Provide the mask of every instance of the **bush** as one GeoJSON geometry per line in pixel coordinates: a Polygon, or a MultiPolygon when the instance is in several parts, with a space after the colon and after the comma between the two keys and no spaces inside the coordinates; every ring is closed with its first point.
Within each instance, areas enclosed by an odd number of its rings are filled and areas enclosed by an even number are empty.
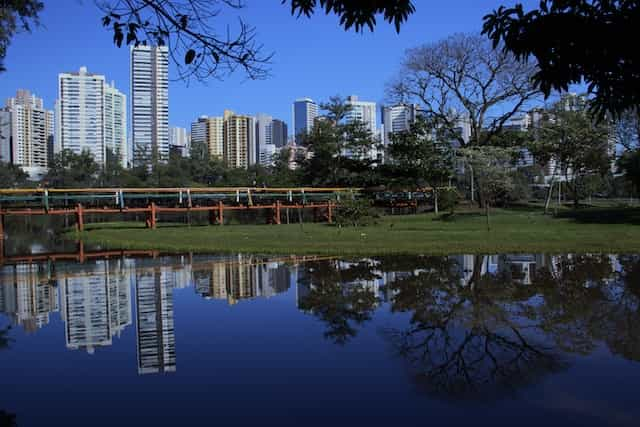
{"type": "Polygon", "coordinates": [[[439,209],[443,210],[447,210],[451,213],[454,213],[455,208],[459,202],[459,197],[458,193],[455,189],[451,188],[451,189],[438,190],[438,201],[439,209]]]}
{"type": "Polygon", "coordinates": [[[365,226],[375,223],[378,216],[369,199],[345,198],[337,204],[335,211],[335,221],[338,226],[365,226]]]}

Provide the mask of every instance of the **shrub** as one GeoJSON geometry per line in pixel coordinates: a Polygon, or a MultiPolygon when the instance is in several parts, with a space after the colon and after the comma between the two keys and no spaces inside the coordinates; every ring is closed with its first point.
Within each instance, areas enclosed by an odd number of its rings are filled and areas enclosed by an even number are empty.
{"type": "Polygon", "coordinates": [[[345,198],[337,204],[335,211],[335,223],[339,226],[365,226],[375,223],[378,216],[376,211],[371,205],[370,199],[345,198]]]}
{"type": "Polygon", "coordinates": [[[451,188],[451,189],[438,190],[438,201],[439,209],[443,210],[447,210],[451,213],[454,213],[455,208],[459,202],[459,197],[458,193],[455,189],[451,188]]]}

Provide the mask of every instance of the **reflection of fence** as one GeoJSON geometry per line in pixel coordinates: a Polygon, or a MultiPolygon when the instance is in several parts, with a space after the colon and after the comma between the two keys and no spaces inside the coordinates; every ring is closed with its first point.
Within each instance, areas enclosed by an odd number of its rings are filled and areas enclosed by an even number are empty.
{"type": "Polygon", "coordinates": [[[185,214],[193,212],[207,212],[211,224],[224,224],[224,212],[230,211],[267,210],[267,223],[281,224],[283,210],[296,210],[301,213],[305,209],[313,210],[315,220],[325,220],[332,223],[334,205],[342,197],[353,195],[358,189],[332,188],[144,188],[122,189],[10,189],[0,190],[0,237],[3,233],[2,222],[6,216],[57,215],[75,217],[78,231],[84,230],[86,215],[93,214],[105,215],[114,214],[141,214],[145,216],[147,228],[155,228],[160,214],[185,214]]]}

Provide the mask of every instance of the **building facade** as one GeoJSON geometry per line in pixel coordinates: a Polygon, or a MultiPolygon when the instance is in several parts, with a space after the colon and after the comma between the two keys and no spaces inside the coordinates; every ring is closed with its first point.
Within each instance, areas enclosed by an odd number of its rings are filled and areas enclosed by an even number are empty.
{"type": "Polygon", "coordinates": [[[16,96],[7,100],[3,120],[0,124],[2,133],[2,143],[3,158],[9,152],[10,161],[14,164],[19,166],[33,178],[39,178],[46,173],[53,145],[54,123],[54,115],[52,111],[44,109],[43,100],[37,97],[26,90],[18,90],[16,96]],[[10,132],[8,139],[6,132],[10,132]]]}
{"type": "Polygon", "coordinates": [[[190,141],[189,134],[185,128],[177,127],[172,127],[170,130],[170,152],[175,153],[182,157],[188,157],[190,149],[190,141]]]}
{"type": "Polygon", "coordinates": [[[318,116],[318,106],[311,98],[302,98],[295,101],[293,105],[293,115],[294,137],[294,142],[299,142],[298,140],[300,135],[309,134],[313,128],[315,120],[318,116]]]}
{"type": "Polygon", "coordinates": [[[206,146],[210,157],[214,157],[219,159],[223,159],[224,153],[224,121],[223,117],[212,117],[202,116],[196,121],[191,124],[191,140],[192,144],[202,144],[206,146]]]}
{"type": "Polygon", "coordinates": [[[168,48],[164,46],[140,46],[131,48],[131,105],[133,157],[133,165],[151,167],[155,161],[163,162],[167,160],[169,156],[168,79],[168,48]]]}
{"type": "Polygon", "coordinates": [[[392,106],[383,106],[381,110],[382,115],[383,135],[383,142],[385,146],[391,143],[391,135],[395,133],[409,130],[412,123],[415,123],[420,110],[418,104],[399,104],[392,106]]]}
{"type": "Polygon", "coordinates": [[[3,108],[0,108],[0,162],[7,163],[12,163],[12,149],[11,145],[12,141],[11,128],[11,110],[7,107],[3,108]]]}
{"type": "Polygon", "coordinates": [[[105,84],[104,93],[104,127],[105,149],[116,156],[123,167],[127,167],[128,163],[127,130],[127,119],[126,96],[116,88],[114,82],[110,84],[105,84]]]}
{"type": "Polygon", "coordinates": [[[255,135],[255,118],[250,116],[238,115],[229,110],[225,110],[224,115],[224,154],[223,158],[228,167],[237,168],[244,168],[256,164],[258,155],[256,148],[255,135]]]}
{"type": "Polygon", "coordinates": [[[283,121],[278,119],[273,119],[272,124],[272,143],[278,148],[284,147],[288,141],[288,128],[287,124],[283,121]]]}
{"type": "Polygon", "coordinates": [[[351,107],[345,116],[345,122],[350,123],[359,122],[363,123],[372,135],[376,135],[377,125],[376,103],[374,102],[360,101],[357,96],[353,95],[347,98],[346,105],[351,107]]]}

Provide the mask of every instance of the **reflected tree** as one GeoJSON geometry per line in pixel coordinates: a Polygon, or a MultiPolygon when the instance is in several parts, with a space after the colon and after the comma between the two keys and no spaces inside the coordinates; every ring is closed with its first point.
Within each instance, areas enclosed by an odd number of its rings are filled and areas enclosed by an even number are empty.
{"type": "Polygon", "coordinates": [[[0,410],[0,427],[15,427],[17,426],[16,419],[16,415],[12,413],[7,412],[3,410],[0,410]]]}
{"type": "Polygon", "coordinates": [[[329,339],[338,344],[343,345],[356,336],[358,331],[358,327],[370,320],[373,312],[378,302],[378,298],[375,294],[364,282],[377,278],[372,265],[365,261],[349,263],[346,267],[339,262],[327,262],[309,263],[305,265],[305,270],[300,284],[307,288],[308,292],[299,302],[300,309],[311,313],[326,324],[325,338],[329,339]]]}
{"type": "Polygon", "coordinates": [[[404,330],[389,330],[388,335],[401,356],[405,358],[416,384],[430,393],[447,397],[472,396],[487,396],[486,392],[512,389],[517,386],[535,381],[545,374],[562,368],[564,364],[560,356],[549,344],[532,332],[537,328],[535,312],[531,306],[531,292],[515,281],[504,282],[505,272],[494,274],[480,274],[486,257],[476,257],[471,278],[465,281],[454,258],[434,259],[432,267],[403,278],[390,285],[393,294],[392,311],[412,312],[411,326],[404,330]]]}
{"type": "Polygon", "coordinates": [[[0,329],[0,350],[9,348],[9,344],[13,341],[9,336],[9,333],[11,329],[11,326],[8,326],[3,329],[0,329]]]}

